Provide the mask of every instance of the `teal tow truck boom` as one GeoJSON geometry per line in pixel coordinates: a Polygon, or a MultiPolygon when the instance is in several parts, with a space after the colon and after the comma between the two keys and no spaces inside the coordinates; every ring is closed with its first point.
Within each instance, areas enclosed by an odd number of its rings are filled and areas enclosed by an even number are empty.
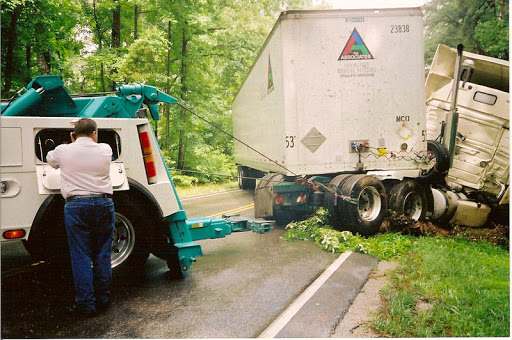
{"type": "Polygon", "coordinates": [[[200,218],[188,219],[178,196],[171,177],[147,117],[146,105],[154,122],[159,119],[158,103],[176,104],[177,100],[151,86],[140,84],[118,86],[115,95],[106,95],[73,97],[68,94],[60,77],[56,76],[40,76],[33,80],[22,95],[1,106],[2,139],[1,218],[1,241],[23,240],[26,248],[32,254],[42,256],[49,262],[62,255],[62,244],[63,224],[62,209],[63,201],[60,195],[60,172],[51,168],[46,162],[46,153],[62,143],[69,143],[69,133],[72,129],[72,124],[77,118],[88,117],[96,120],[99,128],[99,142],[109,143],[113,150],[111,173],[114,189],[113,197],[116,208],[116,229],[113,242],[112,265],[118,267],[144,263],[150,253],[165,260],[173,274],[184,276],[197,256],[202,254],[201,246],[194,241],[224,237],[234,232],[251,231],[262,234],[271,232],[273,221],[256,221],[236,215],[226,216],[222,218],[200,218]]]}

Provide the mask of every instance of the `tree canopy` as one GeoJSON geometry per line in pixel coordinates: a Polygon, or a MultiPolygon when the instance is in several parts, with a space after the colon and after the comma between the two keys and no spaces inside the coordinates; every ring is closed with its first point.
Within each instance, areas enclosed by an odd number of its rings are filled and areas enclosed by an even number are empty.
{"type": "MultiPolygon", "coordinates": [[[[231,102],[279,14],[283,10],[313,8],[313,0],[58,0],[1,0],[2,10],[1,16],[2,42],[1,56],[2,98],[8,98],[29,83],[34,76],[45,74],[56,74],[62,77],[70,93],[105,92],[113,91],[117,84],[143,82],[158,88],[186,103],[205,118],[227,131],[231,132],[231,102]]],[[[432,0],[425,7],[425,48],[427,60],[432,57],[438,42],[453,46],[463,42],[467,50],[508,60],[508,0],[432,0]]],[[[156,131],[165,158],[170,167],[206,173],[235,174],[232,156],[233,141],[201,120],[196,119],[180,106],[166,106],[161,108],[161,117],[156,131]]]]}

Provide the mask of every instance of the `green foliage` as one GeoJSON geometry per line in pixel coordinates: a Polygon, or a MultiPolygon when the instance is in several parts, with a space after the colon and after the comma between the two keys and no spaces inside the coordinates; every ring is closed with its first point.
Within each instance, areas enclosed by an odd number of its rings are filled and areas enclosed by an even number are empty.
{"type": "MultiPolygon", "coordinates": [[[[195,112],[230,133],[232,129],[230,105],[280,12],[289,9],[313,8],[313,0],[273,0],[255,1],[233,0],[152,0],[2,0],[1,29],[2,50],[1,61],[3,98],[7,98],[26,85],[35,76],[48,73],[60,75],[71,93],[111,91],[116,84],[142,82],[165,91],[190,107],[195,112]],[[121,7],[121,42],[119,47],[113,47],[113,12],[118,3],[121,7]]],[[[433,0],[425,6],[426,38],[425,48],[427,56],[432,56],[438,43],[454,46],[463,41],[467,50],[508,59],[508,0],[473,0],[467,1],[433,0]]],[[[166,153],[168,163],[183,170],[234,175],[233,160],[233,142],[231,138],[176,106],[162,106],[161,117],[157,129],[161,147],[166,153]]],[[[221,177],[201,175],[197,181],[220,181],[221,177]]],[[[325,8],[327,3],[315,1],[315,5],[325,8]]]]}
{"type": "Polygon", "coordinates": [[[172,178],[175,185],[177,186],[184,187],[188,187],[193,186],[198,184],[198,181],[196,177],[188,176],[184,175],[180,175],[177,173],[173,174],[172,173],[172,178]]]}
{"type": "Polygon", "coordinates": [[[400,266],[393,275],[390,284],[383,291],[385,306],[373,324],[373,328],[390,337],[508,337],[510,333],[510,309],[509,252],[485,242],[471,242],[459,239],[425,237],[418,239],[408,256],[400,257],[400,266]]]}
{"type": "Polygon", "coordinates": [[[424,7],[425,13],[424,17],[426,30],[425,35],[425,51],[427,66],[431,62],[438,44],[443,44],[454,47],[461,43],[465,46],[465,50],[471,52],[508,60],[509,56],[509,35],[508,31],[509,21],[508,17],[509,5],[509,0],[456,0],[433,0],[426,3],[424,7]]]}
{"type": "Polygon", "coordinates": [[[286,227],[287,230],[282,239],[288,241],[300,240],[313,241],[318,245],[328,251],[341,253],[347,251],[354,251],[375,256],[382,260],[390,260],[407,253],[415,243],[414,238],[396,233],[385,233],[366,238],[348,231],[341,231],[333,229],[329,224],[329,212],[321,207],[313,216],[303,221],[290,223],[286,227]]]}

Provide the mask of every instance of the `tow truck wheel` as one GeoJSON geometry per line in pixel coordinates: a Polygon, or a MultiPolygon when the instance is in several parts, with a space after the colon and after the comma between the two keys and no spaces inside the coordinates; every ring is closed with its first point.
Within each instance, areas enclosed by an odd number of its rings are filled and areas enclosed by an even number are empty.
{"type": "Polygon", "coordinates": [[[414,221],[417,221],[424,218],[427,210],[427,199],[425,190],[416,180],[405,180],[400,182],[392,187],[389,194],[389,208],[399,214],[402,214],[406,217],[414,221]]]}
{"type": "Polygon", "coordinates": [[[144,227],[150,227],[154,224],[136,200],[129,196],[114,197],[115,215],[115,229],[112,242],[112,254],[111,256],[112,268],[122,267],[127,268],[137,268],[144,264],[149,256],[150,250],[150,240],[148,236],[152,234],[150,230],[143,230],[144,227]]]}
{"type": "Polygon", "coordinates": [[[342,187],[342,194],[348,198],[342,204],[343,209],[342,213],[350,230],[358,233],[362,235],[370,235],[378,232],[380,226],[387,212],[387,200],[385,188],[381,181],[374,176],[362,175],[354,175],[345,181],[342,187]]]}
{"type": "Polygon", "coordinates": [[[112,245],[112,251],[111,258],[112,268],[115,268],[128,259],[128,258],[133,251],[135,244],[135,230],[133,226],[129,220],[122,214],[116,213],[115,216],[115,228],[113,236],[112,245]]]}

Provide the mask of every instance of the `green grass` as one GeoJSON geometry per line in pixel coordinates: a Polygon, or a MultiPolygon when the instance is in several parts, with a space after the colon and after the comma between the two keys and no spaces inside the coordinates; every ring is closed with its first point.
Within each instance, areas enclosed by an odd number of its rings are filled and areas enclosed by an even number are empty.
{"type": "Polygon", "coordinates": [[[510,333],[510,308],[509,251],[483,242],[471,242],[459,239],[423,237],[418,239],[408,255],[400,258],[400,266],[393,274],[389,283],[382,292],[386,305],[371,327],[383,335],[394,337],[508,337],[510,333]],[[428,308],[418,308],[421,301],[428,308]]]}
{"type": "Polygon", "coordinates": [[[329,252],[344,252],[350,250],[373,255],[382,260],[393,260],[399,262],[399,266],[393,273],[390,280],[381,293],[384,300],[384,307],[379,311],[370,327],[384,337],[508,337],[510,333],[510,302],[509,250],[502,247],[498,247],[484,241],[475,242],[464,239],[464,235],[453,238],[447,238],[428,236],[416,237],[394,233],[384,233],[365,238],[346,231],[340,232],[329,226],[326,211],[321,209],[308,220],[289,224],[283,239],[287,241],[301,240],[312,241],[329,252]]]}
{"type": "Polygon", "coordinates": [[[224,183],[216,183],[204,184],[192,185],[180,186],[176,185],[176,189],[180,198],[183,198],[187,196],[191,196],[195,195],[211,193],[219,191],[234,189],[238,188],[238,182],[226,182],[224,183]]]}

